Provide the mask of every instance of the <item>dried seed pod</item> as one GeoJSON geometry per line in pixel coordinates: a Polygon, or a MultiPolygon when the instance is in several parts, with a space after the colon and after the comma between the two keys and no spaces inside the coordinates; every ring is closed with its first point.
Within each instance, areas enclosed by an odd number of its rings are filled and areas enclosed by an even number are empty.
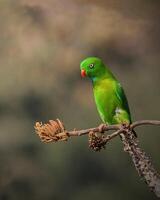
{"type": "Polygon", "coordinates": [[[106,142],[105,138],[103,134],[99,135],[97,133],[91,132],[89,134],[89,147],[95,151],[100,151],[100,150],[105,148],[106,142]]]}

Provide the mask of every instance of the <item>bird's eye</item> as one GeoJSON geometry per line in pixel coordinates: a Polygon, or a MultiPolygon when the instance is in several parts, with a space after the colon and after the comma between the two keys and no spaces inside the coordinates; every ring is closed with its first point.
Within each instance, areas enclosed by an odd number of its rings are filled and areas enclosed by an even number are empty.
{"type": "Polygon", "coordinates": [[[93,63],[88,66],[92,69],[93,67],[94,69],[94,64],[93,63]]]}

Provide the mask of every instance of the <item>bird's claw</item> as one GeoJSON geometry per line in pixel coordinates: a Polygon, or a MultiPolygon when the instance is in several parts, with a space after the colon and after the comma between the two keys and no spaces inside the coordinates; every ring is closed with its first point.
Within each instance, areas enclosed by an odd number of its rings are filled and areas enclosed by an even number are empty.
{"type": "Polygon", "coordinates": [[[104,133],[104,129],[106,126],[106,124],[100,124],[98,128],[99,133],[104,133]]]}
{"type": "Polygon", "coordinates": [[[124,123],[121,124],[123,130],[124,129],[128,129],[130,126],[130,124],[124,122],[124,123]]]}

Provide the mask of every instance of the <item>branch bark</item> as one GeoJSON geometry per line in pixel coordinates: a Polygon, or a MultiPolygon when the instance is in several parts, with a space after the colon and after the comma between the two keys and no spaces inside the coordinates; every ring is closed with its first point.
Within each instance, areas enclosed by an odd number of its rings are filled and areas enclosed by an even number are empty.
{"type": "Polygon", "coordinates": [[[42,141],[47,143],[50,142],[67,141],[70,137],[88,135],[89,137],[89,147],[96,151],[99,151],[103,148],[105,148],[106,144],[114,138],[119,135],[121,136],[121,139],[124,146],[124,151],[129,154],[138,173],[140,177],[142,177],[148,186],[150,190],[154,192],[156,196],[160,198],[160,175],[154,167],[150,158],[146,154],[139,146],[137,138],[135,137],[134,130],[136,127],[144,125],[160,125],[160,121],[156,120],[143,120],[134,122],[131,124],[125,124],[111,125],[101,124],[100,126],[83,130],[79,130],[67,131],[64,126],[62,122],[58,119],[54,121],[50,119],[49,123],[43,124],[38,121],[35,125],[35,130],[38,135],[42,141]],[[114,132],[105,136],[104,133],[110,130],[114,131],[114,132]]]}

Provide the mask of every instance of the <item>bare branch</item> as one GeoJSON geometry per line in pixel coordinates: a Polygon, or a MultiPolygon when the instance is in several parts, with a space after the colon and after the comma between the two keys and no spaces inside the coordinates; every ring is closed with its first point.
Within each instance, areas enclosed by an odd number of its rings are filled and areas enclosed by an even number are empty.
{"type": "Polygon", "coordinates": [[[142,121],[137,121],[133,123],[132,123],[130,127],[133,129],[138,126],[145,125],[160,125],[160,121],[156,120],[140,120],[142,121]]]}
{"type": "Polygon", "coordinates": [[[137,127],[139,126],[146,125],[160,125],[160,121],[156,120],[144,120],[133,122],[132,124],[128,125],[124,124],[112,125],[101,124],[100,126],[93,128],[78,130],[69,131],[65,130],[63,123],[58,119],[54,121],[50,119],[49,123],[43,124],[41,123],[43,122],[36,122],[35,126],[35,130],[43,142],[50,142],[65,141],[69,138],[68,137],[76,136],[80,136],[88,134],[91,132],[97,133],[97,132],[101,133],[102,131],[105,132],[111,130],[120,130],[120,131],[113,133],[112,134],[107,136],[107,138],[111,138],[109,140],[113,138],[121,133],[125,131],[126,128],[132,130],[137,127]]]}
{"type": "Polygon", "coordinates": [[[67,141],[69,137],[75,136],[79,136],[88,135],[89,139],[89,147],[95,151],[99,151],[105,147],[107,143],[120,134],[122,142],[124,146],[124,151],[130,155],[135,167],[139,174],[145,181],[150,189],[150,190],[154,192],[156,196],[160,198],[160,176],[154,167],[150,159],[143,150],[139,147],[137,138],[135,136],[134,132],[134,128],[144,125],[160,125],[160,121],[156,120],[143,120],[134,122],[131,124],[126,124],[110,125],[102,124],[98,127],[81,130],[67,131],[64,126],[62,122],[58,119],[54,121],[50,119],[49,123],[43,124],[40,122],[35,123],[35,130],[38,135],[42,141],[47,143],[50,142],[67,141]],[[106,136],[103,134],[108,131],[111,130],[116,131],[106,136]]]}

